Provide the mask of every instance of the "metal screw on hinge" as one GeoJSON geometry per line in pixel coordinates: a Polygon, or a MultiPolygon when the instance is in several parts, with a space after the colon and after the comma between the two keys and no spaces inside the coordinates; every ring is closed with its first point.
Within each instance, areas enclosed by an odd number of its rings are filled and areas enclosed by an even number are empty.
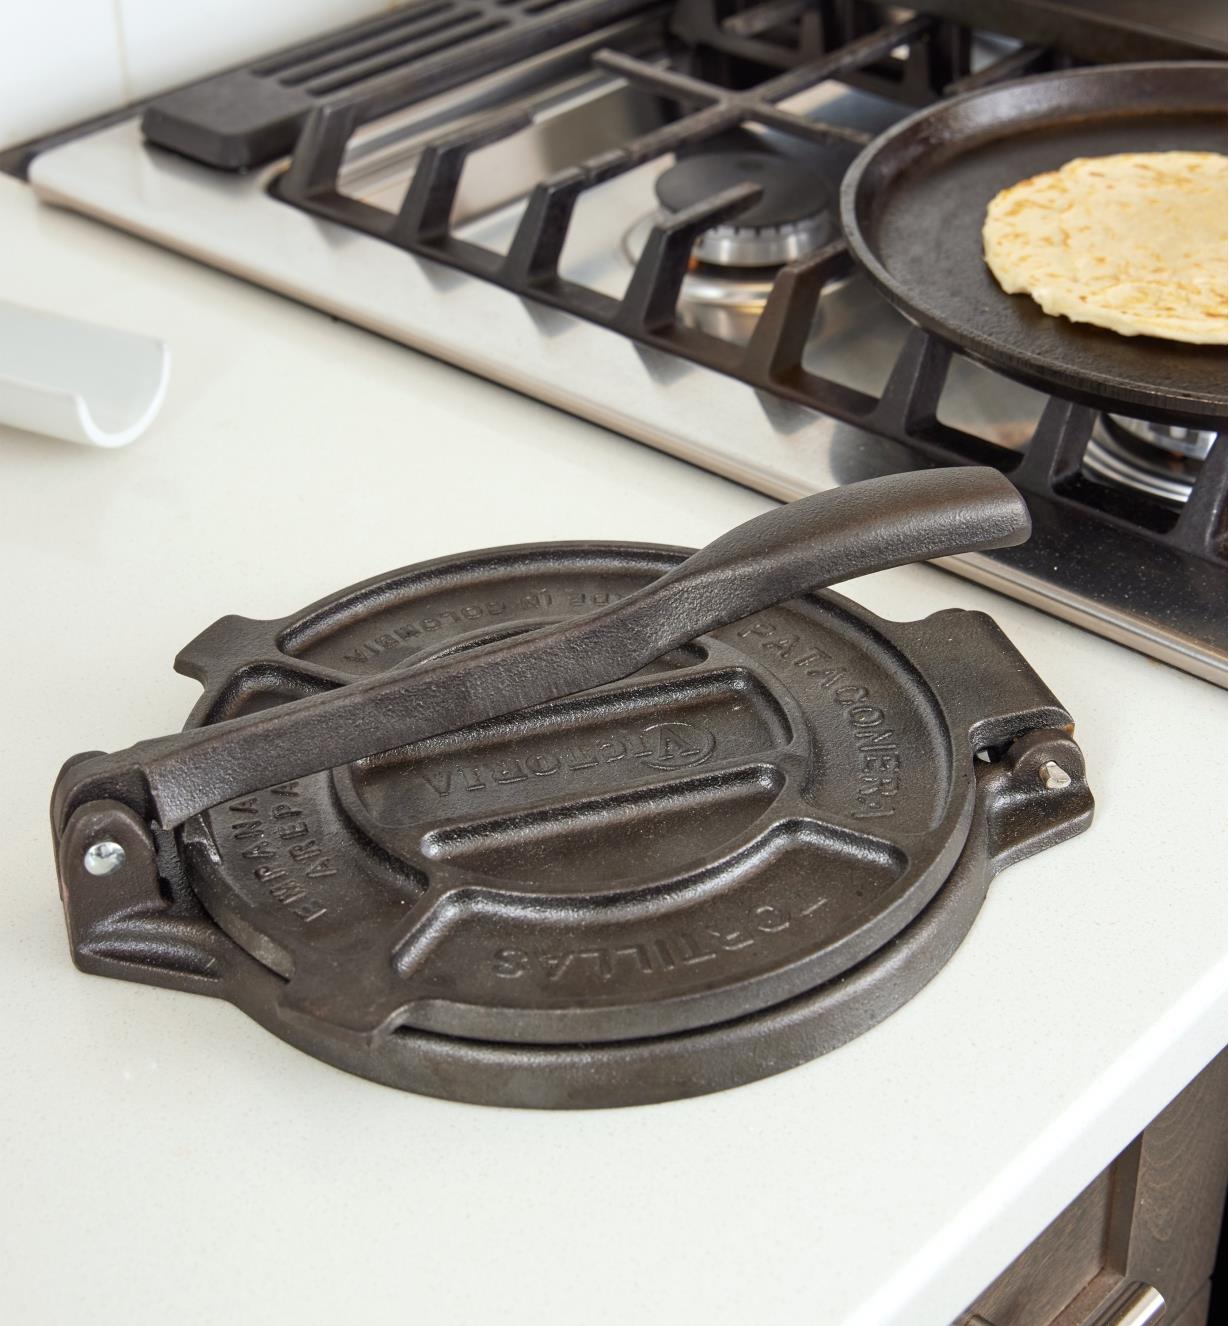
{"type": "Polygon", "coordinates": [[[1040,766],[1038,774],[1043,786],[1048,790],[1062,790],[1070,786],[1072,782],[1071,775],[1057,763],[1053,761],[1048,761],[1040,766]]]}
{"type": "Polygon", "coordinates": [[[114,841],[108,840],[93,844],[84,852],[83,863],[87,872],[96,876],[105,876],[115,872],[123,866],[126,854],[122,846],[114,841]]]}

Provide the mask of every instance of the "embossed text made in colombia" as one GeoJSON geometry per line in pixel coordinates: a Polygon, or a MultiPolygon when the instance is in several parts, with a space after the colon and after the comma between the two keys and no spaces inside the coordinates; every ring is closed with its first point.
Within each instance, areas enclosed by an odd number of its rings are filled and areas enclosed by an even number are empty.
{"type": "Polygon", "coordinates": [[[343,661],[354,664],[365,664],[391,650],[416,647],[441,633],[457,627],[473,629],[487,622],[496,623],[528,613],[549,615],[586,610],[616,602],[622,595],[607,591],[555,591],[541,590],[499,598],[493,597],[442,605],[399,622],[357,644],[342,655],[343,661]]]}

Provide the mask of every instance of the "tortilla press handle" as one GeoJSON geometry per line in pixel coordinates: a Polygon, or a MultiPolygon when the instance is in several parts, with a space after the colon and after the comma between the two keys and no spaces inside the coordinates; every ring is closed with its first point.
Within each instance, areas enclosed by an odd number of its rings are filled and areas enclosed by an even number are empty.
{"type": "Polygon", "coordinates": [[[781,506],[727,532],[642,589],[584,616],[400,671],[394,671],[238,718],[147,741],[112,755],[78,757],[64,766],[53,797],[53,826],[61,833],[73,813],[88,803],[110,799],[169,829],[224,801],[625,678],[695,637],[812,590],[899,564],[1022,543],[1032,530],[1027,508],[1012,484],[995,469],[958,467],[890,476],[830,490],[781,506]]]}

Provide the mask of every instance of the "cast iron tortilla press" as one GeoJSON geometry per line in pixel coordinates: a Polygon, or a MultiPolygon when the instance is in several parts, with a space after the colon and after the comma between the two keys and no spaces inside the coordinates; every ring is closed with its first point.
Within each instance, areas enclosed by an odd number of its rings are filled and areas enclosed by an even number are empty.
{"type": "Polygon", "coordinates": [[[468,553],[419,564],[344,590],[278,622],[225,617],[189,644],[174,664],[205,687],[183,733],[70,760],[58,779],[51,812],[73,959],[82,970],[224,997],[290,1043],[340,1068],[403,1089],[474,1102],[537,1107],[613,1106],[691,1096],[765,1077],[829,1051],[883,1019],[926,984],[962,941],[998,869],[1084,830],[1093,808],[1070,717],[987,615],[952,609],[915,622],[887,622],[821,587],[884,567],[1024,541],[1029,515],[1009,481],[991,469],[953,468],[873,480],[793,502],[744,524],[698,552],[635,543],[534,544],[468,553]]]}

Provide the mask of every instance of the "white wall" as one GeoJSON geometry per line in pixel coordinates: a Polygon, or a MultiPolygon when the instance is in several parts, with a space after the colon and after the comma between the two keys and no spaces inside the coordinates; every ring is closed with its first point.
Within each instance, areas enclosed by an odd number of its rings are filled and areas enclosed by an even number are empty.
{"type": "Polygon", "coordinates": [[[0,149],[191,79],[396,5],[388,0],[0,0],[0,149]]]}

